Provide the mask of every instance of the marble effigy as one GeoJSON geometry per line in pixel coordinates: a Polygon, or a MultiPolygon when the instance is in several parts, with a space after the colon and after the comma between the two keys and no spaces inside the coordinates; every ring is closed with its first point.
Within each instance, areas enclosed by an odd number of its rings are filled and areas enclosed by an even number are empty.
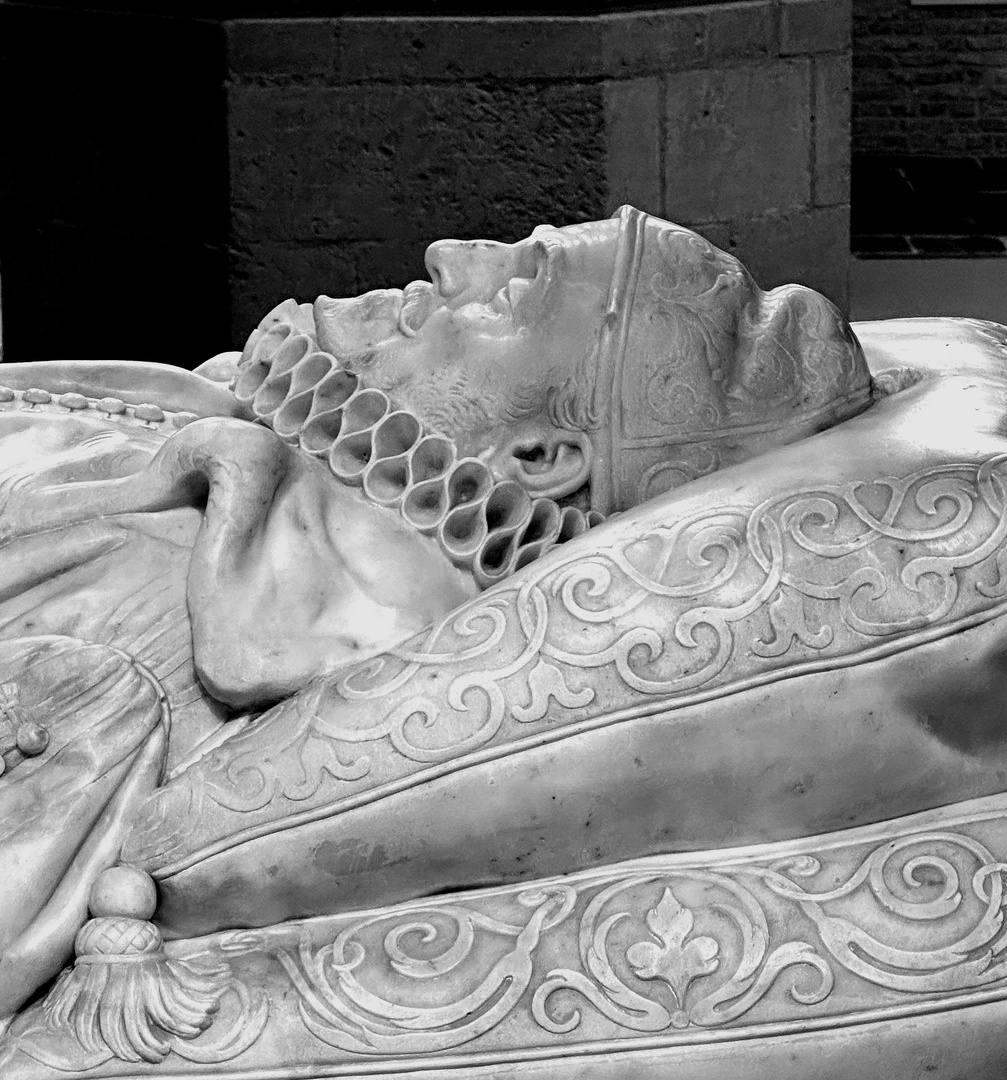
{"type": "Polygon", "coordinates": [[[520,244],[441,241],[428,250],[429,281],[346,300],[287,301],[265,317],[244,348],[190,371],[140,363],[7,365],[0,373],[0,800],[6,873],[0,883],[0,1071],[5,1078],[211,1076],[659,1077],[1001,1074],[1007,1056],[1004,879],[1007,862],[1007,745],[1001,720],[1007,568],[1007,331],[991,324],[940,318],[849,326],[824,297],[795,285],[763,293],[740,264],[693,233],[626,207],[611,221],[537,230],[520,244]]]}

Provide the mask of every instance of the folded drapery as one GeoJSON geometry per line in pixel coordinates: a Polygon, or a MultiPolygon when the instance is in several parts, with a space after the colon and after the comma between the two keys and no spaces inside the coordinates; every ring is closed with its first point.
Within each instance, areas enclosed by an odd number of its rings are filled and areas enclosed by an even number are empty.
{"type": "Polygon", "coordinates": [[[1007,744],[998,713],[1007,677],[1003,632],[1007,598],[1007,454],[1002,342],[988,326],[938,322],[865,332],[879,401],[861,415],[818,435],[681,487],[562,546],[411,640],[354,670],[327,676],[265,715],[155,794],[128,848],[161,882],[161,925],[178,937],[234,925],[356,909],[471,885],[522,880],[655,853],[761,841],[845,827],[1003,789],[1007,744]]]}
{"type": "Polygon", "coordinates": [[[160,687],[147,670],[116,648],[59,635],[5,640],[0,648],[0,680],[4,693],[6,768],[0,779],[0,923],[0,1020],[10,1016],[38,987],[57,974],[70,956],[74,936],[86,917],[88,897],[95,875],[116,861],[126,833],[143,799],[153,790],[161,777],[167,740],[167,712],[160,687]],[[35,735],[35,745],[27,745],[20,729],[35,735]]]}
{"type": "Polygon", "coordinates": [[[1007,750],[996,716],[1004,679],[1002,631],[1007,579],[1007,455],[1002,344],[988,329],[958,324],[881,334],[870,349],[880,401],[861,415],[817,436],[695,482],[616,518],[462,606],[466,588],[432,545],[267,430],[222,417],[183,426],[129,405],[104,417],[89,397],[79,411],[21,390],[0,404],[2,483],[0,641],[54,633],[118,648],[162,680],[173,715],[168,771],[183,759],[196,762],[150,794],[124,842],[123,856],[161,879],[161,925],[175,936],[340,910],[477,883],[574,870],[635,854],[767,839],[834,828],[1001,789],[1007,750]],[[225,710],[204,695],[203,683],[236,708],[291,697],[221,745],[225,710]],[[374,572],[349,566],[364,551],[374,572]]]}
{"type": "Polygon", "coordinates": [[[224,390],[190,373],[168,373],[139,402],[113,396],[125,375],[110,365],[35,365],[2,372],[14,386],[0,386],[0,749],[6,762],[0,792],[0,1016],[7,1016],[66,963],[96,875],[118,860],[127,827],[162,778],[225,733],[232,707],[254,708],[292,693],[320,673],[409,635],[475,591],[430,542],[341,484],[324,467],[265,429],[224,416],[200,418],[200,412],[229,411],[224,390]],[[162,384],[173,413],[148,400],[162,384]]]}

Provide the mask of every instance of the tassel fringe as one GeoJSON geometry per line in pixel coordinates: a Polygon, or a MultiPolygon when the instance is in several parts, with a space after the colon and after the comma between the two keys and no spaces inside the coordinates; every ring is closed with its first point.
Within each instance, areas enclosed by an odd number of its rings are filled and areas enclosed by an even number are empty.
{"type": "Polygon", "coordinates": [[[98,918],[88,921],[77,935],[77,960],[74,967],[63,972],[42,1005],[47,1024],[52,1029],[70,1026],[81,1045],[90,1052],[110,1052],[121,1061],[161,1063],[172,1049],[172,1039],[193,1040],[209,1027],[220,1006],[220,998],[231,978],[227,968],[172,959],[165,954],[160,934],[148,921],[124,918],[98,918]]]}

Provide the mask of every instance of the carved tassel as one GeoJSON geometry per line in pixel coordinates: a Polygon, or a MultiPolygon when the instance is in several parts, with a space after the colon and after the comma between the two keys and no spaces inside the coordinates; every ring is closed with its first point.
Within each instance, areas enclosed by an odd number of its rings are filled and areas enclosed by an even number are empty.
{"type": "Polygon", "coordinates": [[[74,967],[63,972],[42,1005],[49,1026],[54,1029],[69,1025],[82,1046],[92,1052],[110,1052],[122,1061],[160,1063],[173,1048],[173,1038],[194,1039],[210,1026],[230,977],[227,968],[181,961],[166,956],[160,931],[148,920],[156,906],[152,879],[132,867],[120,866],[102,873],[93,891],[90,904],[93,917],[79,930],[75,942],[76,960],[74,967]]]}

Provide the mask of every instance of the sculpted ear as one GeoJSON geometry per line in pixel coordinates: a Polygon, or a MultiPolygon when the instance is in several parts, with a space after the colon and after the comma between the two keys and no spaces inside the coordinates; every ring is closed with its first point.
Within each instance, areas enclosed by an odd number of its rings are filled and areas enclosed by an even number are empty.
{"type": "Polygon", "coordinates": [[[551,428],[546,432],[524,433],[513,437],[492,456],[491,463],[498,475],[517,481],[533,496],[557,499],[579,490],[590,478],[593,461],[593,447],[588,433],[551,428]]]}

